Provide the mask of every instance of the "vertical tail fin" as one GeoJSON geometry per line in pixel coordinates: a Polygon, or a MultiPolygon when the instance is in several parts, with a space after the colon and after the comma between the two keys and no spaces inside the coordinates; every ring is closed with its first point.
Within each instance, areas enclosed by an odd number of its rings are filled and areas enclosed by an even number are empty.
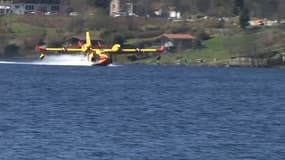
{"type": "Polygon", "coordinates": [[[86,32],[86,44],[89,48],[91,46],[91,42],[90,33],[88,32],[86,32]]]}

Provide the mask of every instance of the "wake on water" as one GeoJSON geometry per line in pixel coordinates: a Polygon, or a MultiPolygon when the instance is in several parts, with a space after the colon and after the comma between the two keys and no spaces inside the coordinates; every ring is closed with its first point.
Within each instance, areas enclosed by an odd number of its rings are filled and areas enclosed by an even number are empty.
{"type": "MultiPolygon", "coordinates": [[[[88,61],[85,55],[50,55],[52,56],[47,56],[45,59],[41,60],[37,60],[28,62],[16,61],[0,61],[0,64],[12,64],[37,65],[50,65],[67,66],[91,66],[92,64],[92,63],[88,61]]],[[[110,65],[107,66],[116,66],[118,65],[114,65],[110,65]]]]}

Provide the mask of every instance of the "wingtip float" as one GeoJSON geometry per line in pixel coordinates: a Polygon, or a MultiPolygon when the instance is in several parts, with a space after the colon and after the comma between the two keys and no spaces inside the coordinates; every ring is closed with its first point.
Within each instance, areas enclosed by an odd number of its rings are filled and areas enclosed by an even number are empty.
{"type": "Polygon", "coordinates": [[[43,52],[42,54],[41,52],[40,57],[41,60],[45,58],[45,54],[43,52]]]}
{"type": "Polygon", "coordinates": [[[41,60],[45,58],[45,54],[42,52],[52,52],[73,53],[81,53],[86,55],[88,60],[88,61],[92,63],[92,65],[104,66],[108,65],[113,62],[112,61],[111,59],[111,55],[120,54],[129,54],[150,53],[155,53],[159,54],[159,60],[162,52],[163,53],[165,49],[163,45],[161,47],[157,49],[149,48],[142,48],[144,49],[136,48],[121,48],[120,44],[115,44],[110,48],[102,48],[101,42],[97,47],[92,46],[91,40],[89,32],[86,32],[86,43],[82,44],[76,48],[64,48],[66,47],[60,48],[48,48],[50,47],[36,45],[35,50],[35,51],[40,53],[40,57],[39,57],[41,60]]]}

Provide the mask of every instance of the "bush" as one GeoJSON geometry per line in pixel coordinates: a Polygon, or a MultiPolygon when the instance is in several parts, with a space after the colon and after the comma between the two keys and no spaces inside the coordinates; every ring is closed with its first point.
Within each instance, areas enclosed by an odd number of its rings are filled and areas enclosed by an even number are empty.
{"type": "Polygon", "coordinates": [[[198,49],[202,48],[202,44],[200,40],[193,40],[192,45],[193,50],[194,49],[198,49]]]}
{"type": "Polygon", "coordinates": [[[215,19],[213,20],[207,21],[207,24],[205,26],[209,28],[224,28],[224,24],[225,24],[223,20],[219,20],[215,19]]]}
{"type": "Polygon", "coordinates": [[[119,34],[115,34],[113,38],[114,39],[113,42],[114,43],[120,44],[122,48],[123,46],[124,48],[124,43],[126,42],[125,38],[121,35],[119,34]]]}
{"type": "Polygon", "coordinates": [[[199,40],[209,40],[210,39],[210,35],[206,32],[204,30],[200,30],[198,31],[196,32],[198,33],[195,33],[196,38],[199,40]]]}
{"type": "Polygon", "coordinates": [[[9,57],[17,56],[19,53],[19,51],[20,47],[15,44],[11,44],[7,45],[4,49],[4,56],[9,57]]]}
{"type": "Polygon", "coordinates": [[[80,33],[81,33],[84,28],[83,29],[84,25],[84,21],[83,19],[79,17],[74,17],[76,18],[73,18],[67,26],[67,30],[71,32],[80,33]]]}

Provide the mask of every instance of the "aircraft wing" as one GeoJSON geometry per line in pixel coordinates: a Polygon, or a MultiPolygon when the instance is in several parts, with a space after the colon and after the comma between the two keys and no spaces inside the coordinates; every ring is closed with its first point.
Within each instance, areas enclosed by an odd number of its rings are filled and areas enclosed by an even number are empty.
{"type": "Polygon", "coordinates": [[[160,53],[164,52],[164,46],[160,46],[162,47],[156,49],[154,48],[142,48],[144,49],[136,48],[123,48],[120,50],[120,54],[129,54],[144,53],[160,53]]]}
{"type": "Polygon", "coordinates": [[[156,49],[143,49],[137,48],[135,49],[122,49],[121,52],[124,53],[135,53],[139,52],[140,53],[154,53],[159,51],[156,49]]]}
{"type": "Polygon", "coordinates": [[[108,49],[90,49],[93,51],[97,53],[99,52],[103,53],[116,54],[128,54],[145,53],[162,53],[164,50],[164,46],[161,46],[161,47],[157,49],[151,48],[147,49],[133,48],[126,49],[128,48],[121,48],[119,44],[114,44],[112,48],[108,49]]]}
{"type": "Polygon", "coordinates": [[[57,52],[82,52],[82,49],[80,48],[49,48],[41,47],[37,46],[36,49],[38,52],[52,51],[57,52]]]}

